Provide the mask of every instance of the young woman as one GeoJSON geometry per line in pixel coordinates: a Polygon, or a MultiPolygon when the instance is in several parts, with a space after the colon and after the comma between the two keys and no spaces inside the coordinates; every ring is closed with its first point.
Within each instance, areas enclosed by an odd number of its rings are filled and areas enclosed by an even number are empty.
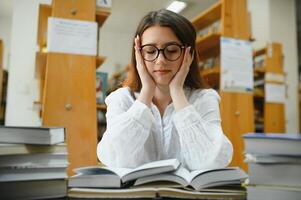
{"type": "Polygon", "coordinates": [[[100,161],[107,166],[132,168],[151,161],[173,158],[179,159],[184,166],[191,170],[218,168],[227,166],[231,160],[233,151],[232,145],[223,133],[221,126],[219,103],[220,97],[213,89],[204,89],[198,67],[198,59],[195,50],[196,33],[192,25],[186,18],[167,10],[152,11],[144,17],[137,28],[133,48],[131,69],[123,87],[113,92],[106,98],[107,110],[107,129],[98,145],[97,153],[100,161]]]}

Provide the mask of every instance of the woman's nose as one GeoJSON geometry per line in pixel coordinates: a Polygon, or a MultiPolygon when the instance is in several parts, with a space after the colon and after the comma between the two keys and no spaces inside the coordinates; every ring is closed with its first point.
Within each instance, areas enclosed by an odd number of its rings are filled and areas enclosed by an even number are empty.
{"type": "Polygon", "coordinates": [[[158,56],[156,60],[156,62],[165,62],[166,60],[165,56],[164,55],[163,51],[160,51],[158,56]]]}

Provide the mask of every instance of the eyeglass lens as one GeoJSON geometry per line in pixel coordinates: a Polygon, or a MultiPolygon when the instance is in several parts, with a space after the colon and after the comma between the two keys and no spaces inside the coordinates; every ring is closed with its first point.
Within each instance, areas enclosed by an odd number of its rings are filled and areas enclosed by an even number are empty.
{"type": "Polygon", "coordinates": [[[146,61],[154,61],[159,55],[160,51],[163,51],[163,54],[166,59],[170,61],[174,61],[178,59],[181,56],[182,50],[181,46],[180,46],[176,44],[171,44],[169,45],[168,45],[162,49],[158,49],[156,46],[152,45],[147,45],[143,46],[141,50],[142,56],[146,61]]]}

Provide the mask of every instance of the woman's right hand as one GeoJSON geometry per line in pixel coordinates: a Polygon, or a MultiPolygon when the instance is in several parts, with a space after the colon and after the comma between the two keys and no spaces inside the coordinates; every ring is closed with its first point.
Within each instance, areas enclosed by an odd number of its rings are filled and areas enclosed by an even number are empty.
{"type": "Polygon", "coordinates": [[[141,43],[139,35],[138,34],[135,38],[135,49],[136,65],[139,76],[141,80],[142,85],[142,89],[141,89],[139,98],[137,99],[149,106],[151,105],[152,99],[153,98],[156,86],[156,85],[153,79],[147,70],[147,68],[146,67],[140,51],[141,43]]]}

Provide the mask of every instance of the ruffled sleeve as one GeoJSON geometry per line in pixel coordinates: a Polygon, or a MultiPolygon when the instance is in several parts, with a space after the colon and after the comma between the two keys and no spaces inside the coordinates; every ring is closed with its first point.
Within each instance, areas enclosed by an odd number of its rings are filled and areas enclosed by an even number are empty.
{"type": "Polygon", "coordinates": [[[107,123],[107,129],[97,148],[97,154],[100,161],[104,164],[111,167],[126,167],[131,168],[136,167],[151,160],[151,156],[145,147],[145,143],[150,134],[151,127],[154,122],[154,118],[149,107],[137,100],[134,100],[131,96],[128,88],[121,88],[112,93],[106,98],[105,102],[107,106],[107,111],[106,115],[107,123]]]}
{"type": "Polygon", "coordinates": [[[228,165],[232,159],[233,149],[231,142],[228,139],[223,133],[221,126],[221,122],[219,106],[220,98],[216,91],[209,89],[195,91],[196,95],[190,105],[176,112],[173,118],[173,121],[179,135],[181,148],[181,157],[185,166],[191,170],[208,169],[224,167],[228,165]]]}

